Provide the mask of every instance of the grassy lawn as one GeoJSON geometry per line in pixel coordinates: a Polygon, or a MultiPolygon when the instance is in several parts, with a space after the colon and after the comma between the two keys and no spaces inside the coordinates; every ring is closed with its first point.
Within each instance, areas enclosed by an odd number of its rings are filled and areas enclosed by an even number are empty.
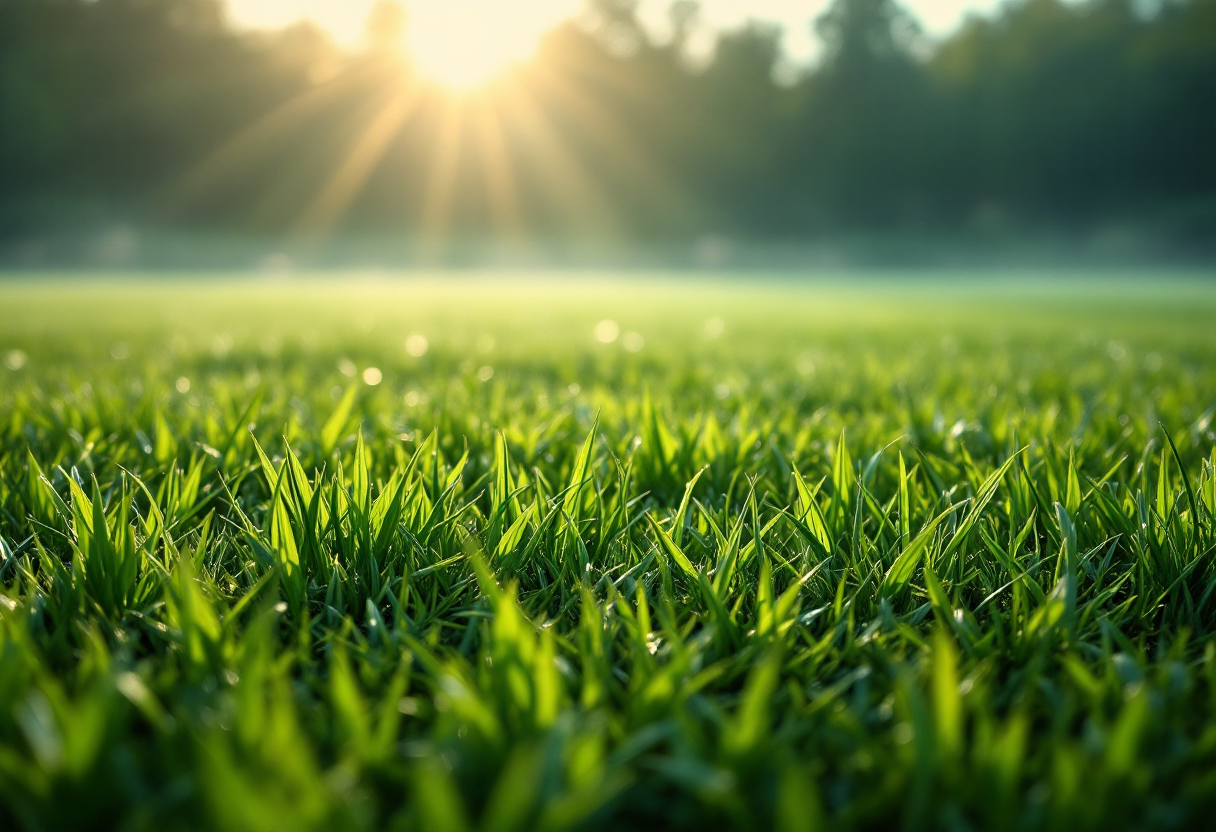
{"type": "Polygon", "coordinates": [[[963,275],[881,275],[807,283],[778,277],[334,277],[290,280],[8,277],[0,295],[0,828],[398,830],[733,829],[1195,829],[1216,810],[1216,282],[1177,275],[1009,276],[980,282],[963,275]]]}

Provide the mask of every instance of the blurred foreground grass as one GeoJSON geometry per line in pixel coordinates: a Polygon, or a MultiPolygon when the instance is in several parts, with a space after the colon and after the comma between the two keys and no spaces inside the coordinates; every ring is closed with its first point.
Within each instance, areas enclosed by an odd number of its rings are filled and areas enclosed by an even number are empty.
{"type": "Polygon", "coordinates": [[[14,279],[0,288],[0,821],[29,828],[374,829],[841,828],[1191,828],[1216,809],[1216,435],[1216,286],[1176,277],[965,280],[890,277],[831,283],[689,279],[344,278],[266,282],[14,279]]]}

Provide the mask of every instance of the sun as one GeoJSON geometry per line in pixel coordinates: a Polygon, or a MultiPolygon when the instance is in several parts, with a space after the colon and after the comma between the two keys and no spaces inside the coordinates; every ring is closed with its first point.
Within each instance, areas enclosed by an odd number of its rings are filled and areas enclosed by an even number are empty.
{"type": "Polygon", "coordinates": [[[406,48],[420,74],[435,82],[456,90],[468,90],[488,83],[511,67],[528,60],[534,55],[548,20],[538,20],[536,14],[521,8],[522,4],[490,0],[432,0],[407,4],[408,20],[406,48]]]}
{"type": "Polygon", "coordinates": [[[583,6],[582,0],[226,0],[233,21],[248,27],[276,28],[303,19],[320,27],[344,48],[355,50],[366,46],[370,28],[377,14],[400,15],[401,47],[426,78],[453,89],[466,89],[484,84],[516,64],[532,58],[545,32],[576,15],[583,6]]]}

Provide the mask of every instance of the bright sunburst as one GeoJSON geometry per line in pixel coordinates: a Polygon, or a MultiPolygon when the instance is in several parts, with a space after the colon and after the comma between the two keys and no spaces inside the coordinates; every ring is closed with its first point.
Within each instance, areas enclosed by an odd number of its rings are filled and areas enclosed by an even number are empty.
{"type": "Polygon", "coordinates": [[[232,0],[234,12],[244,3],[267,3],[243,18],[247,24],[267,26],[283,21],[287,6],[322,27],[347,49],[400,50],[428,83],[417,84],[405,76],[347,71],[303,91],[300,95],[254,120],[207,156],[177,184],[167,201],[179,207],[201,200],[220,183],[241,177],[272,155],[287,136],[329,119],[333,107],[347,96],[370,100],[362,114],[343,119],[344,140],[334,142],[332,155],[309,168],[315,175],[302,200],[287,206],[296,240],[321,240],[340,226],[404,133],[413,130],[415,139],[427,135],[425,174],[408,186],[420,212],[416,229],[426,257],[441,251],[448,241],[462,177],[483,189],[486,219],[499,239],[513,240],[528,222],[517,188],[520,159],[544,159],[544,164],[529,168],[547,208],[610,233],[619,225],[598,177],[569,145],[569,138],[551,122],[551,105],[578,115],[576,129],[593,137],[598,149],[617,172],[678,213],[688,208],[681,194],[625,128],[551,68],[540,65],[517,82],[465,95],[534,55],[544,35],[579,9],[584,0],[416,0],[388,5],[378,0],[232,0]],[[433,96],[431,84],[439,84],[457,94],[433,96]]]}
{"type": "Polygon", "coordinates": [[[549,5],[548,14],[538,15],[537,10],[529,11],[522,4],[473,0],[435,0],[435,2],[415,2],[409,6],[407,48],[421,74],[443,85],[458,89],[467,89],[487,82],[513,65],[528,60],[535,51],[542,32],[553,21],[551,4],[538,3],[542,6],[549,5]]]}
{"type": "MultiPolygon", "coordinates": [[[[529,59],[544,33],[582,8],[582,0],[389,0],[402,8],[407,21],[404,46],[426,78],[452,88],[465,89],[485,83],[512,65],[529,59]]],[[[365,41],[368,18],[381,0],[226,0],[232,19],[241,25],[253,27],[277,27],[302,19],[315,23],[346,48],[357,48],[365,41]]]]}

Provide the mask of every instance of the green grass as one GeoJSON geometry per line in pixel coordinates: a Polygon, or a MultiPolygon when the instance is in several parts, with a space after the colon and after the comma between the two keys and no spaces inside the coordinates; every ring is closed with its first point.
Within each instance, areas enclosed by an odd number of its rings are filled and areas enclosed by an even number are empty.
{"type": "Polygon", "coordinates": [[[537,830],[650,828],[825,829],[1193,829],[1216,810],[1216,284],[1171,277],[989,283],[893,277],[808,285],[774,280],[341,280],[287,283],[11,281],[0,285],[0,820],[3,828],[537,830]],[[605,318],[620,326],[611,344],[594,336],[605,318]]]}

